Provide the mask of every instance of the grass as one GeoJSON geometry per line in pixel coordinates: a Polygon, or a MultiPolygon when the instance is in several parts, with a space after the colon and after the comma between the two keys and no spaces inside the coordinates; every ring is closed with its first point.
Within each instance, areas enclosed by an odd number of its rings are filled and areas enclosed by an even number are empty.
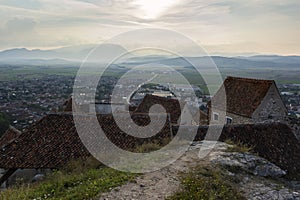
{"type": "Polygon", "coordinates": [[[161,145],[157,143],[146,143],[142,145],[137,147],[134,151],[134,152],[139,153],[147,153],[158,150],[161,148],[161,145]]]}
{"type": "Polygon", "coordinates": [[[254,148],[253,146],[249,146],[244,144],[240,141],[234,142],[231,140],[227,140],[224,142],[230,145],[230,147],[229,145],[226,151],[229,152],[236,152],[245,153],[252,152],[254,148]]]}
{"type": "Polygon", "coordinates": [[[47,176],[46,180],[40,183],[30,184],[25,184],[8,189],[0,193],[0,200],[25,200],[34,199],[39,200],[43,199],[58,200],[78,200],[91,199],[95,197],[104,192],[109,192],[112,188],[125,184],[126,182],[134,179],[134,175],[132,174],[117,171],[113,169],[101,166],[98,166],[98,168],[92,168],[93,164],[83,164],[79,161],[74,161],[65,168],[58,171],[54,172],[47,176]],[[79,166],[72,170],[71,167],[73,166],[79,166]]]}
{"type": "Polygon", "coordinates": [[[177,192],[172,196],[167,199],[170,200],[188,200],[192,199],[203,200],[243,200],[245,199],[242,195],[237,189],[237,181],[230,177],[218,167],[207,167],[199,166],[194,170],[186,175],[182,175],[181,182],[182,186],[181,191],[177,192]]]}
{"type": "Polygon", "coordinates": [[[147,142],[141,145],[136,147],[133,151],[137,153],[148,153],[154,151],[156,151],[160,149],[169,143],[172,140],[169,138],[164,138],[164,139],[152,141],[151,142],[147,142]]]}

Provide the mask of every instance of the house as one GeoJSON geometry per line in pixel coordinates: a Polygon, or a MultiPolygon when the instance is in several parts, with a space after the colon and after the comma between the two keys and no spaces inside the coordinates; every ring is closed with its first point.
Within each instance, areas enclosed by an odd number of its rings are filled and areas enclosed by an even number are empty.
{"type": "Polygon", "coordinates": [[[94,104],[90,104],[89,107],[89,113],[106,114],[111,114],[116,112],[125,110],[126,106],[125,104],[119,103],[96,103],[94,104]]]}
{"type": "Polygon", "coordinates": [[[147,94],[137,108],[131,108],[131,110],[135,113],[149,113],[149,109],[153,106],[157,104],[162,106],[163,108],[164,106],[165,111],[159,110],[152,110],[155,112],[165,112],[169,114],[172,125],[176,125],[193,126],[206,125],[207,123],[207,114],[199,109],[199,108],[189,104],[185,102],[178,101],[177,99],[174,99],[163,97],[147,94]],[[185,117],[188,111],[191,115],[191,120],[187,117],[185,117]],[[186,105],[188,110],[185,111],[183,110],[186,105]]]}
{"type": "Polygon", "coordinates": [[[76,109],[76,112],[89,113],[90,111],[90,107],[92,107],[88,104],[82,104],[74,103],[73,97],[69,97],[62,106],[62,107],[61,111],[67,113],[73,112],[74,105],[76,109]]]}
{"type": "MultiPolygon", "coordinates": [[[[40,174],[40,171],[35,169],[17,169],[19,170],[11,169],[6,169],[0,168],[0,179],[1,184],[1,188],[6,188],[7,186],[17,182],[17,177],[21,177],[23,181],[32,181],[36,174],[40,174]],[[8,180],[3,183],[5,181],[1,181],[2,180],[8,180]]],[[[5,149],[7,145],[14,142],[22,133],[22,132],[11,126],[10,126],[8,130],[4,133],[0,139],[0,148],[5,149]]]]}
{"type": "Polygon", "coordinates": [[[72,106],[73,98],[71,97],[68,99],[67,99],[63,105],[62,111],[63,110],[65,112],[72,112],[72,106]]]}
{"type": "MultiPolygon", "coordinates": [[[[64,112],[62,113],[57,113],[49,114],[29,127],[21,134],[14,130],[14,138],[10,137],[11,133],[7,132],[3,137],[1,141],[3,141],[0,151],[0,168],[5,169],[5,173],[0,178],[0,185],[3,183],[19,169],[37,169],[42,171],[44,170],[60,168],[70,161],[76,159],[82,159],[92,156],[86,148],[77,132],[77,131],[72,113],[68,112],[64,112]]],[[[170,122],[168,117],[163,127],[157,135],[149,138],[140,138],[129,135],[122,131],[117,125],[113,116],[111,115],[97,115],[98,121],[107,138],[120,148],[128,150],[133,150],[136,146],[152,140],[156,141],[162,138],[171,137],[172,135],[170,122]]],[[[133,114],[132,117],[133,121],[140,126],[145,126],[150,123],[149,120],[149,116],[145,114],[133,114]]],[[[86,122],[82,127],[86,130],[86,134],[94,133],[89,125],[94,122],[92,116],[82,114],[77,116],[86,122]]],[[[127,115],[119,114],[119,120],[124,116],[124,120],[120,120],[124,127],[127,123],[127,115]]],[[[158,119],[154,121],[161,121],[163,116],[154,115],[158,119]]],[[[91,135],[94,137],[98,137],[98,135],[91,135]]]]}
{"type": "Polygon", "coordinates": [[[149,113],[150,108],[155,105],[158,104],[164,107],[165,111],[159,110],[152,110],[155,112],[165,112],[169,114],[170,114],[170,119],[172,124],[177,124],[180,119],[181,113],[181,107],[180,103],[177,99],[173,99],[156,96],[148,94],[146,94],[142,101],[134,111],[134,113],[149,113]]]}
{"type": "Polygon", "coordinates": [[[210,124],[216,124],[221,122],[229,124],[231,123],[238,124],[243,124],[265,122],[284,121],[287,114],[287,110],[281,98],[280,94],[276,85],[275,81],[271,80],[263,80],[246,78],[234,77],[227,77],[221,87],[216,93],[208,104],[210,124]],[[226,104],[226,110],[222,109],[225,108],[224,103],[224,92],[225,90],[226,104]],[[213,102],[213,108],[211,107],[213,102]]]}
{"type": "Polygon", "coordinates": [[[9,126],[8,130],[6,130],[6,132],[1,136],[0,141],[0,148],[4,147],[7,144],[11,142],[20,135],[21,135],[21,131],[18,130],[12,126],[9,126]]]}

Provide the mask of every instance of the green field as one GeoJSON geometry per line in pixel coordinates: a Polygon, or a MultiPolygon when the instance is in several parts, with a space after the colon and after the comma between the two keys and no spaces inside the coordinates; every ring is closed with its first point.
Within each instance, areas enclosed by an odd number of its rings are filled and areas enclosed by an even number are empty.
{"type": "MultiPolygon", "coordinates": [[[[79,67],[75,66],[0,66],[0,81],[12,81],[22,79],[26,79],[41,78],[46,75],[76,76],[78,71],[79,67]]],[[[249,77],[263,79],[268,79],[275,80],[277,84],[291,84],[295,83],[300,84],[300,69],[289,69],[253,68],[241,68],[237,69],[231,68],[220,68],[221,75],[225,78],[227,76],[234,76],[249,77]]],[[[196,85],[206,90],[204,81],[197,71],[191,68],[176,67],[175,69],[187,79],[191,84],[196,85]]],[[[107,70],[104,75],[107,76],[121,77],[129,68],[114,67],[107,70]]],[[[93,68],[89,68],[84,71],[83,75],[98,75],[93,68]]],[[[167,76],[169,75],[160,74],[161,81],[168,80],[171,78],[167,76]]],[[[128,75],[135,78],[139,78],[144,75],[141,73],[134,74],[135,73],[128,75]]],[[[214,74],[205,74],[206,78],[210,78],[216,75],[214,74]]],[[[180,81],[177,83],[181,83],[180,81]]]]}

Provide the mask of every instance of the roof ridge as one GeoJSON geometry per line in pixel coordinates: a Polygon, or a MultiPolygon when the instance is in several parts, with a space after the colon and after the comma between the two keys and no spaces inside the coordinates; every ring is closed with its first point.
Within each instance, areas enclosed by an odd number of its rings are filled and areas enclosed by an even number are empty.
{"type": "Polygon", "coordinates": [[[274,80],[266,79],[250,78],[241,77],[227,76],[225,80],[233,79],[246,81],[251,82],[259,82],[257,81],[262,82],[269,82],[271,83],[276,82],[274,80]]]}
{"type": "Polygon", "coordinates": [[[18,129],[11,125],[9,125],[9,129],[17,133],[18,134],[22,134],[22,131],[18,130],[18,129]]]}
{"type": "Polygon", "coordinates": [[[22,132],[17,129],[14,127],[10,125],[9,127],[1,137],[0,140],[1,142],[0,143],[2,148],[5,147],[14,141],[21,136],[22,132]]]}
{"type": "MultiPolygon", "coordinates": [[[[226,95],[226,108],[227,112],[243,116],[251,117],[253,113],[261,103],[269,90],[274,84],[276,88],[276,84],[274,80],[268,80],[249,78],[238,77],[228,76],[224,81],[222,85],[213,97],[212,99],[214,102],[221,101],[217,104],[223,105],[222,101],[223,91],[226,95]]],[[[217,106],[219,105],[214,105],[217,106]]]]}

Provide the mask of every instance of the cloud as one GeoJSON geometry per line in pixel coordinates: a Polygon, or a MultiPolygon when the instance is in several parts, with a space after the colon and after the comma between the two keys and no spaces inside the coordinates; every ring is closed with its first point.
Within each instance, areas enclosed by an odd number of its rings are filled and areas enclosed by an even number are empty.
{"type": "Polygon", "coordinates": [[[76,37],[71,34],[63,34],[61,35],[57,34],[53,34],[51,30],[51,32],[44,32],[41,30],[37,31],[39,24],[34,18],[22,17],[16,17],[7,21],[4,26],[0,30],[0,44],[1,44],[0,48],[7,47],[11,48],[16,47],[30,47],[28,48],[37,47],[43,47],[60,46],[71,45],[80,42],[80,38],[76,37]]]}
{"type": "Polygon", "coordinates": [[[17,17],[10,20],[5,24],[4,31],[6,31],[10,33],[25,32],[34,32],[34,27],[35,29],[36,24],[35,20],[31,18],[17,18],[17,17]]]}
{"type": "MultiPolygon", "coordinates": [[[[53,45],[77,44],[87,42],[98,42],[109,38],[122,32],[145,27],[166,28],[181,32],[201,43],[215,48],[219,45],[221,49],[229,51],[231,46],[236,51],[241,43],[261,44],[260,50],[269,47],[280,49],[285,44],[294,44],[291,53],[300,53],[299,29],[300,25],[300,0],[250,0],[246,1],[234,0],[213,0],[209,1],[203,0],[158,1],[154,0],[150,4],[148,0],[0,0],[0,24],[2,24],[0,41],[3,48],[12,46],[15,44],[45,47],[53,45]],[[223,48],[225,43],[227,47],[223,48]]],[[[241,51],[246,51],[247,46],[241,46],[241,51]]],[[[249,45],[250,52],[254,47],[249,45]]],[[[285,53],[289,50],[285,49],[285,53]]]]}
{"type": "Polygon", "coordinates": [[[120,2],[125,2],[126,0],[121,1],[123,0],[78,0],[76,1],[84,2],[92,4],[99,6],[113,6],[115,3],[120,2]]]}
{"type": "Polygon", "coordinates": [[[0,0],[0,5],[4,5],[14,7],[29,9],[37,9],[41,8],[42,3],[41,3],[37,0],[0,0]]]}
{"type": "Polygon", "coordinates": [[[36,38],[37,34],[35,30],[36,25],[37,25],[35,20],[31,18],[19,18],[15,17],[15,18],[8,20],[5,24],[0,30],[0,34],[1,36],[0,40],[1,45],[9,44],[16,45],[20,45],[24,43],[28,44],[32,42],[30,38],[36,38]]]}

